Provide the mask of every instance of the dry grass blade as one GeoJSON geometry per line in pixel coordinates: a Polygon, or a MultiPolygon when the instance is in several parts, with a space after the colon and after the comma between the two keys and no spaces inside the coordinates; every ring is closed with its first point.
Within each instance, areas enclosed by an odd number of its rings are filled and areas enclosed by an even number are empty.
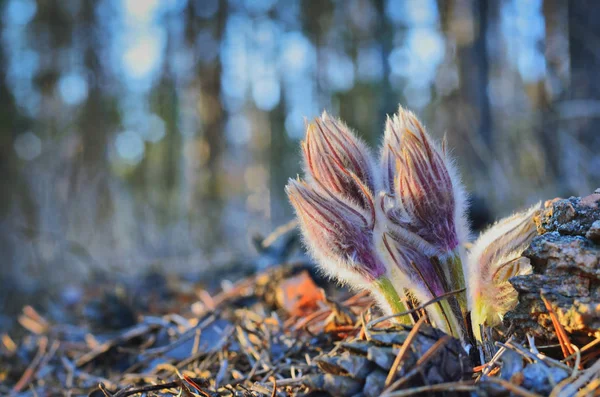
{"type": "Polygon", "coordinates": [[[13,387],[13,392],[19,392],[25,388],[33,377],[36,371],[46,352],[48,341],[48,337],[42,337],[38,346],[38,350],[36,355],[19,380],[13,387]]]}
{"type": "Polygon", "coordinates": [[[425,320],[425,317],[421,317],[410,332],[406,340],[400,349],[388,373],[385,383],[385,387],[388,388],[393,381],[396,375],[398,368],[400,364],[403,360],[410,346],[414,339],[417,335],[421,327],[425,320]]]}
{"type": "Polygon", "coordinates": [[[561,383],[555,387],[551,394],[551,397],[556,396],[571,396],[576,394],[576,392],[592,379],[600,377],[600,360],[598,360],[589,368],[583,371],[581,371],[578,378],[569,382],[561,383]]]}
{"type": "Polygon", "coordinates": [[[186,382],[195,388],[202,396],[207,397],[211,397],[211,395],[202,389],[202,387],[195,382],[192,378],[186,375],[183,375],[182,377],[185,381],[186,382]]]}
{"type": "Polygon", "coordinates": [[[48,321],[37,312],[33,307],[28,305],[23,308],[23,312],[18,320],[21,325],[25,328],[36,334],[41,334],[45,333],[49,329],[49,325],[48,321]]]}
{"type": "MultiPolygon", "coordinates": [[[[100,388],[104,394],[114,397],[128,397],[133,395],[161,391],[169,389],[181,387],[181,380],[173,381],[155,385],[150,385],[138,387],[129,386],[125,387],[115,394],[110,394],[103,385],[100,388]]],[[[192,379],[190,378],[185,380],[192,385],[194,385],[203,380],[199,379],[192,379]]]]}
{"type": "MultiPolygon", "coordinates": [[[[581,353],[579,348],[575,345],[571,344],[571,349],[575,351],[576,352],[570,356],[574,355],[575,361],[573,366],[573,370],[571,376],[572,377],[576,377],[578,373],[579,370],[582,369],[581,364],[581,353]]],[[[570,361],[566,359],[563,361],[567,362],[570,361]]]]}
{"type": "Polygon", "coordinates": [[[497,384],[503,387],[507,390],[513,393],[518,396],[523,397],[543,397],[536,393],[531,392],[519,386],[505,380],[501,378],[493,377],[487,377],[485,381],[488,382],[497,384]]]}
{"type": "Polygon", "coordinates": [[[266,249],[270,247],[275,242],[283,236],[289,233],[298,227],[298,220],[294,219],[289,222],[278,227],[261,241],[260,240],[260,245],[262,249],[266,249]]]}
{"type": "Polygon", "coordinates": [[[388,396],[388,393],[390,393],[398,388],[408,381],[412,377],[417,374],[428,361],[451,339],[452,339],[449,335],[445,335],[440,339],[435,342],[432,346],[417,362],[414,368],[401,378],[396,381],[389,386],[385,391],[382,396],[388,396]]]}
{"type": "Polygon", "coordinates": [[[571,368],[562,362],[554,359],[543,354],[539,353],[535,354],[531,352],[521,345],[513,340],[510,341],[508,341],[504,344],[497,342],[495,343],[499,346],[503,346],[507,347],[520,354],[528,358],[534,362],[537,360],[541,361],[550,366],[554,366],[559,367],[570,372],[571,368]]]}
{"type": "Polygon", "coordinates": [[[313,313],[308,316],[305,317],[295,324],[293,325],[292,330],[297,330],[302,329],[308,326],[311,322],[316,321],[316,320],[326,318],[330,313],[331,315],[331,310],[329,309],[324,309],[320,310],[313,313]]]}
{"type": "Polygon", "coordinates": [[[560,344],[565,359],[576,352],[573,350],[571,342],[567,334],[558,319],[550,303],[544,295],[542,291],[540,291],[540,295],[551,318],[551,320],[556,331],[556,334],[560,344]]]}
{"type": "Polygon", "coordinates": [[[412,388],[404,390],[394,391],[385,395],[388,397],[406,397],[415,395],[419,394],[444,393],[467,392],[475,392],[479,389],[471,382],[451,382],[449,383],[443,383],[412,388]]]}
{"type": "Polygon", "coordinates": [[[576,397],[598,396],[600,391],[600,378],[598,378],[593,380],[590,383],[576,393],[576,397]]]}
{"type": "MultiPolygon", "coordinates": [[[[502,346],[496,353],[489,362],[486,363],[474,368],[474,372],[477,372],[482,371],[482,375],[485,376],[489,374],[495,364],[500,358],[504,353],[506,351],[506,347],[502,346]]],[[[512,337],[507,341],[507,343],[511,341],[512,337]]]]}
{"type": "Polygon", "coordinates": [[[0,338],[2,342],[2,346],[11,354],[16,352],[17,348],[17,346],[13,339],[7,334],[2,334],[1,338],[0,338]]]}
{"type": "Polygon", "coordinates": [[[372,301],[372,297],[371,299],[368,291],[364,290],[357,293],[351,297],[342,302],[343,305],[348,306],[355,304],[362,300],[367,299],[368,301],[372,301]]]}
{"type": "Polygon", "coordinates": [[[151,325],[143,324],[133,328],[126,332],[111,340],[101,344],[89,352],[80,357],[75,363],[76,367],[80,367],[87,364],[101,355],[107,352],[118,344],[125,341],[147,334],[154,327],[151,325]]]}
{"type": "MultiPolygon", "coordinates": [[[[596,345],[600,344],[600,338],[596,338],[596,339],[587,344],[580,349],[580,354],[582,355],[581,360],[582,365],[600,356],[600,349],[593,349],[596,345]]],[[[575,355],[570,355],[566,360],[572,359],[575,355]]]]}

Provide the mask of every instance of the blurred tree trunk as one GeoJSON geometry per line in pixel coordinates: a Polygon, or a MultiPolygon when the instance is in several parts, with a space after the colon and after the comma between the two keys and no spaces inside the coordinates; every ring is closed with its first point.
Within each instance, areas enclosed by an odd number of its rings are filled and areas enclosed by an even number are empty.
{"type": "Polygon", "coordinates": [[[105,219],[112,214],[113,208],[112,198],[109,190],[107,170],[109,169],[107,151],[111,134],[119,122],[119,118],[116,104],[109,94],[103,90],[106,80],[103,68],[103,62],[100,58],[98,52],[102,46],[101,42],[104,38],[98,36],[97,3],[84,1],[80,12],[81,18],[78,28],[82,30],[80,37],[83,42],[83,59],[88,78],[88,94],[80,113],[77,127],[81,141],[81,150],[78,158],[73,160],[71,190],[74,195],[83,189],[96,188],[97,201],[94,215],[96,220],[105,219]],[[97,185],[93,186],[91,181],[97,181],[97,185]]]}
{"type": "Polygon", "coordinates": [[[291,144],[290,140],[285,132],[285,115],[286,109],[283,95],[280,104],[269,116],[270,129],[269,166],[270,218],[272,223],[271,227],[275,227],[291,217],[292,216],[291,207],[287,204],[287,197],[283,188],[287,183],[288,178],[294,176],[290,174],[288,158],[291,144]]]}
{"type": "MultiPolygon", "coordinates": [[[[487,147],[493,151],[493,130],[488,89],[489,79],[489,58],[487,42],[487,36],[490,19],[492,15],[497,17],[498,13],[496,8],[487,0],[474,1],[474,14],[478,15],[479,27],[473,47],[474,52],[473,57],[476,64],[476,86],[472,88],[474,92],[473,96],[475,100],[474,102],[479,104],[479,109],[480,113],[479,120],[479,133],[487,147]]],[[[493,4],[498,2],[492,0],[493,4]]]]}
{"type": "Polygon", "coordinates": [[[473,122],[472,127],[476,126],[477,132],[487,150],[493,150],[492,121],[488,91],[489,75],[489,67],[487,43],[487,35],[491,3],[487,0],[472,1],[472,14],[474,29],[474,35],[470,43],[459,46],[457,53],[462,96],[467,103],[468,108],[472,111],[473,122]]]}
{"type": "Polygon", "coordinates": [[[598,75],[600,68],[600,2],[593,0],[570,0],[568,6],[569,42],[570,46],[569,50],[571,66],[571,79],[567,97],[572,101],[577,101],[577,117],[569,121],[569,126],[575,137],[589,155],[581,163],[584,169],[589,170],[592,184],[589,188],[597,187],[600,182],[600,171],[593,172],[600,160],[600,130],[600,81],[598,75]]]}
{"type": "Polygon", "coordinates": [[[564,37],[567,33],[568,28],[567,18],[568,20],[567,3],[563,0],[544,0],[542,8],[545,25],[545,57],[547,65],[547,74],[546,81],[550,88],[546,93],[547,102],[541,104],[541,127],[537,136],[546,158],[547,179],[556,181],[556,185],[551,188],[553,194],[566,195],[565,187],[561,180],[560,163],[560,144],[558,138],[559,130],[554,102],[559,99],[563,88],[567,86],[569,77],[567,74],[569,57],[568,50],[568,44],[564,37]]]}
{"type": "Polygon", "coordinates": [[[348,49],[356,70],[353,88],[342,95],[340,110],[340,116],[364,139],[373,147],[379,146],[384,121],[387,114],[393,113],[397,110],[398,98],[393,91],[389,82],[384,76],[389,76],[389,64],[388,60],[392,47],[393,30],[385,14],[383,0],[360,0],[353,7],[354,18],[348,12],[345,16],[347,20],[336,23],[336,26],[352,26],[348,49]],[[378,48],[381,54],[383,73],[379,80],[362,80],[359,72],[360,58],[360,50],[380,40],[378,48]],[[366,22],[358,22],[357,18],[363,17],[366,22]]]}
{"type": "MultiPolygon", "coordinates": [[[[182,179],[184,172],[182,165],[182,158],[184,151],[182,144],[182,136],[179,132],[177,121],[179,105],[174,73],[171,62],[174,57],[174,38],[172,26],[176,21],[167,21],[166,25],[166,41],[165,56],[160,77],[150,96],[150,109],[164,121],[165,135],[161,143],[163,160],[157,178],[153,178],[149,169],[147,175],[148,180],[142,182],[142,188],[148,192],[157,188],[161,190],[160,194],[161,198],[156,209],[159,215],[161,225],[166,225],[178,219],[182,215],[181,196],[184,189],[182,179]]],[[[148,167],[154,159],[147,155],[143,159],[148,163],[148,167]]]]}
{"type": "Polygon", "coordinates": [[[457,47],[456,56],[456,62],[460,81],[458,90],[448,102],[452,127],[457,132],[465,139],[476,152],[479,164],[483,164],[493,150],[493,122],[488,91],[489,77],[489,57],[486,37],[492,18],[498,18],[500,2],[484,0],[459,0],[443,1],[439,0],[438,4],[442,18],[442,28],[445,34],[455,42],[457,47]]]}
{"type": "MultiPolygon", "coordinates": [[[[225,125],[225,110],[222,105],[221,92],[221,82],[222,68],[221,59],[218,55],[211,63],[201,62],[200,57],[196,58],[196,68],[195,84],[200,90],[197,108],[200,114],[198,118],[202,124],[201,130],[203,138],[209,148],[207,161],[204,165],[207,175],[204,186],[198,186],[194,187],[198,195],[198,200],[202,208],[203,227],[210,232],[206,235],[214,242],[220,241],[223,235],[222,224],[222,211],[224,204],[222,156],[226,148],[224,125],[225,125]]],[[[191,48],[195,50],[199,48],[197,41],[198,35],[203,28],[211,31],[216,42],[221,44],[228,16],[227,2],[221,0],[216,14],[209,20],[200,19],[201,12],[197,12],[196,7],[203,7],[202,2],[189,2],[186,14],[186,38],[191,48]]],[[[207,249],[215,245],[209,242],[207,249]]]]}
{"type": "MultiPolygon", "coordinates": [[[[15,225],[14,218],[9,215],[13,208],[13,204],[18,203],[24,207],[32,207],[30,194],[27,184],[23,183],[13,145],[15,137],[26,130],[29,123],[19,113],[13,96],[7,84],[8,61],[2,48],[0,52],[0,98],[2,98],[2,106],[0,106],[0,185],[0,222],[0,253],[4,259],[0,263],[0,316],[9,312],[10,301],[15,299],[16,280],[14,279],[15,269],[15,264],[12,259],[16,249],[12,240],[17,228],[25,225],[15,225]]],[[[0,9],[5,9],[7,1],[0,0],[0,9]]],[[[32,213],[24,213],[28,218],[32,218],[32,213]]]]}
{"type": "Polygon", "coordinates": [[[469,210],[469,217],[477,229],[489,221],[490,213],[490,195],[491,184],[489,172],[494,148],[493,123],[488,87],[491,76],[490,62],[496,55],[489,53],[487,38],[488,31],[494,31],[494,27],[498,22],[499,10],[502,4],[498,1],[479,0],[438,0],[442,33],[448,38],[448,54],[452,54],[452,47],[456,47],[456,53],[445,61],[448,65],[456,65],[458,77],[458,87],[450,92],[442,99],[445,119],[438,127],[443,131],[447,131],[448,144],[456,155],[462,159],[461,168],[469,171],[464,172],[465,181],[473,195],[469,210]]]}
{"type": "MultiPolygon", "coordinates": [[[[203,106],[205,110],[204,119],[204,136],[210,148],[210,155],[206,165],[210,173],[208,181],[208,196],[212,202],[216,202],[222,198],[220,182],[220,176],[223,170],[221,166],[221,161],[225,146],[224,119],[225,115],[221,100],[221,65],[220,61],[216,61],[210,65],[203,66],[199,68],[198,74],[200,78],[203,106]]],[[[222,31],[225,24],[225,12],[220,12],[217,17],[217,42],[221,42],[222,31]]]]}
{"type": "MultiPolygon", "coordinates": [[[[600,2],[593,0],[578,0],[568,2],[568,13],[571,73],[571,82],[569,91],[571,99],[577,99],[595,101],[600,100],[600,80],[597,75],[600,68],[600,44],[598,40],[600,33],[600,2]]],[[[589,134],[590,138],[600,139],[600,135],[591,130],[592,125],[589,121],[586,125],[582,125],[580,130],[582,134],[589,134]]]]}
{"type": "Polygon", "coordinates": [[[387,115],[395,113],[399,104],[398,98],[399,94],[395,93],[389,81],[391,70],[389,58],[394,46],[393,40],[394,36],[394,28],[386,16],[385,7],[385,1],[381,0],[374,0],[374,5],[377,11],[377,23],[375,39],[380,41],[381,45],[381,55],[383,70],[382,79],[380,85],[380,95],[379,108],[380,110],[377,116],[379,131],[382,127],[384,121],[385,122],[387,115]]]}
{"type": "MultiPolygon", "coordinates": [[[[0,108],[0,189],[5,194],[0,195],[0,218],[4,218],[10,210],[11,203],[13,199],[13,195],[8,193],[13,193],[18,181],[17,160],[13,146],[14,139],[19,133],[24,132],[28,125],[27,121],[20,114],[11,91],[6,83],[8,68],[8,62],[4,55],[4,51],[0,51],[0,98],[2,98],[2,105],[0,108]]],[[[5,1],[0,1],[0,8],[4,7],[5,1]]]]}

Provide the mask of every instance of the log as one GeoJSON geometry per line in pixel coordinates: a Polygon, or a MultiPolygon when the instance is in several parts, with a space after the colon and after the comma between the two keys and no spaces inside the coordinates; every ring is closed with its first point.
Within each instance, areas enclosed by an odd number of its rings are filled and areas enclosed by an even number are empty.
{"type": "Polygon", "coordinates": [[[533,270],[531,274],[511,278],[510,282],[519,294],[518,305],[504,316],[504,323],[522,337],[527,333],[543,340],[550,341],[556,340],[555,329],[542,298],[543,295],[549,302],[560,323],[573,340],[582,341],[600,337],[600,188],[586,198],[574,197],[566,199],[557,199],[546,203],[545,209],[535,221],[539,232],[523,255],[530,259],[533,270]]]}

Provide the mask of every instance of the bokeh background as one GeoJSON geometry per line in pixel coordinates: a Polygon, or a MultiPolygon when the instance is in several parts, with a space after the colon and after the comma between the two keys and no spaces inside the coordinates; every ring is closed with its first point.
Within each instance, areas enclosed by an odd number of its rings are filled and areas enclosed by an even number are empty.
{"type": "Polygon", "coordinates": [[[238,258],[251,256],[250,234],[266,233],[293,217],[283,189],[287,179],[300,173],[299,148],[305,122],[325,109],[342,118],[375,148],[381,136],[386,115],[394,112],[400,102],[418,113],[434,136],[446,135],[474,200],[473,215],[478,225],[536,201],[560,196],[588,194],[600,185],[600,2],[589,0],[396,0],[1,0],[0,91],[0,327],[7,325],[23,303],[42,300],[53,291],[66,291],[104,271],[138,273],[149,271],[188,272],[225,266],[238,258]]]}

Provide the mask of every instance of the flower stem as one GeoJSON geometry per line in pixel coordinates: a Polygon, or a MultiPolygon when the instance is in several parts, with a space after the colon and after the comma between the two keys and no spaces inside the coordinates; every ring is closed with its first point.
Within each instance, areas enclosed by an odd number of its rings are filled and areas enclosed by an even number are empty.
{"type": "Polygon", "coordinates": [[[451,335],[461,340],[465,339],[466,331],[460,310],[455,301],[453,306],[451,302],[455,297],[449,297],[442,300],[437,303],[430,306],[431,310],[437,313],[443,322],[444,323],[437,325],[451,335]]]}
{"type": "MultiPolygon", "coordinates": [[[[462,261],[458,249],[455,250],[440,259],[442,267],[448,269],[450,290],[460,290],[465,288],[465,278],[462,261]]],[[[461,292],[455,295],[464,317],[468,310],[466,292],[465,290],[461,292]]]]}
{"type": "MultiPolygon", "coordinates": [[[[396,290],[390,281],[387,277],[383,276],[376,280],[375,283],[377,287],[383,296],[390,308],[392,312],[396,314],[408,311],[401,298],[396,290]]],[[[412,321],[410,315],[408,314],[402,316],[396,317],[397,322],[404,324],[411,325],[412,321]]]]}

